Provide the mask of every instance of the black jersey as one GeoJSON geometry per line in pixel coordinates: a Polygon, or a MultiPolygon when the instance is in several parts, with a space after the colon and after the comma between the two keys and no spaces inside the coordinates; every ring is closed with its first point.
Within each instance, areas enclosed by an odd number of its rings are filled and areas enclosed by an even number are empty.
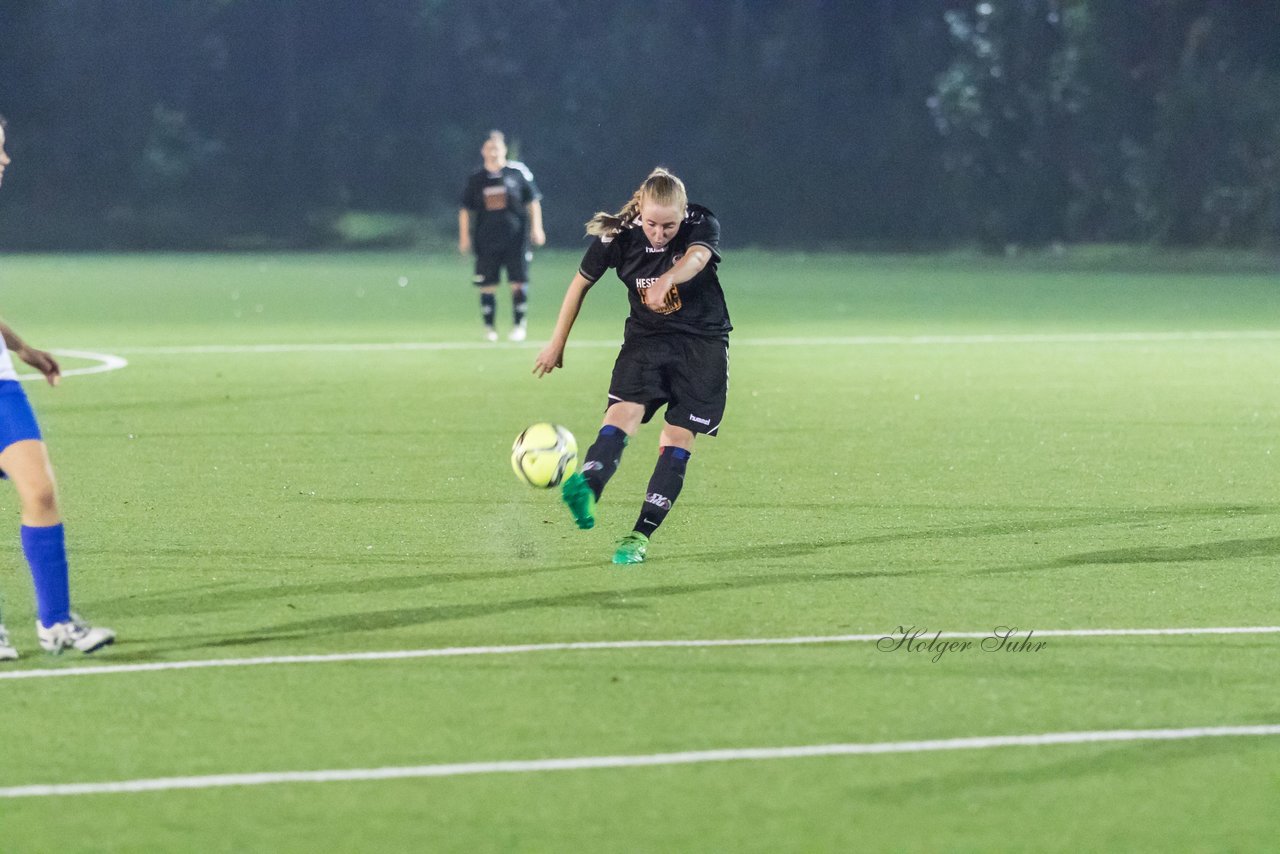
{"type": "Polygon", "coordinates": [[[471,175],[463,192],[460,204],[472,214],[476,254],[499,252],[510,248],[513,244],[522,245],[527,240],[529,228],[528,205],[542,198],[530,171],[524,164],[509,160],[506,166],[494,174],[482,168],[471,175]]]}
{"type": "Polygon", "coordinates": [[[724,339],[732,329],[722,289],[717,276],[717,266],[721,259],[718,249],[720,233],[719,223],[711,211],[699,205],[690,204],[675,237],[661,249],[655,249],[646,237],[638,219],[613,235],[595,238],[583,258],[578,272],[593,283],[612,267],[628,290],[631,309],[626,325],[626,336],[677,332],[724,339]],[[702,245],[711,250],[712,258],[694,278],[678,286],[681,307],[670,314],[660,314],[646,307],[641,292],[672,267],[692,245],[702,245]]]}

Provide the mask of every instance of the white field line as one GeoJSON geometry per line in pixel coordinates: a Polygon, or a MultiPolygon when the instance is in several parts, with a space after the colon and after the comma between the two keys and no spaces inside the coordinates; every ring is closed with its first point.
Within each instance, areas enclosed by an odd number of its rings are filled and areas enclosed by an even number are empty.
{"type": "MultiPolygon", "coordinates": [[[[78,368],[69,369],[62,372],[62,376],[66,377],[95,374],[121,369],[128,365],[128,361],[120,356],[86,351],[58,349],[50,351],[56,356],[82,359],[99,362],[99,364],[78,368]]],[[[24,373],[19,375],[19,380],[24,382],[39,381],[44,381],[43,375],[36,373],[24,373]]]]}
{"type": "MultiPolygon", "coordinates": [[[[877,346],[892,345],[965,345],[1065,343],[1143,343],[1207,341],[1280,340],[1280,330],[1010,334],[844,336],[742,339],[733,339],[733,347],[877,346]]],[[[181,355],[392,352],[419,351],[474,351],[505,347],[511,349],[537,349],[544,345],[537,342],[498,345],[488,342],[395,342],[334,344],[313,343],[279,344],[141,346],[116,348],[117,352],[134,355],[181,355]]],[[[100,364],[64,371],[65,377],[103,373],[128,366],[128,360],[117,355],[86,351],[61,349],[52,351],[57,355],[96,361],[100,364]]],[[[616,340],[586,340],[570,342],[573,348],[617,348],[621,343],[616,340]]],[[[24,373],[18,379],[29,382],[43,379],[40,374],[24,373]]]]}
{"type": "MultiPolygon", "coordinates": [[[[1028,344],[1053,343],[1141,343],[1254,340],[1280,340],[1280,330],[1227,330],[1222,331],[1118,332],[1022,334],[993,334],[845,336],[765,338],[733,338],[732,346],[842,346],[1028,344]]],[[[452,342],[246,344],[226,344],[158,346],[141,346],[117,348],[117,352],[135,355],[180,355],[290,353],[337,353],[399,351],[432,351],[512,349],[541,349],[543,343],[501,344],[468,341],[452,342]]],[[[569,342],[572,348],[617,348],[620,340],[579,340],[569,342]]]]}
{"type": "MultiPolygon", "coordinates": [[[[556,652],[681,648],[753,647],[862,643],[901,639],[902,633],[898,631],[890,633],[762,638],[641,640],[565,642],[509,645],[430,648],[421,649],[194,660],[6,671],[0,671],[0,680],[55,678],[196,669],[398,660],[556,652]]],[[[1280,626],[1255,627],[1201,627],[1031,630],[1033,638],[1226,635],[1280,634],[1280,626]]],[[[942,632],[942,640],[990,638],[994,632],[942,632]]],[[[1024,635],[1019,631],[1011,640],[1023,641],[1024,635]]],[[[932,631],[923,637],[932,637],[932,631]]]]}
{"type": "Polygon", "coordinates": [[[128,793],[281,784],[393,780],[411,778],[437,778],[484,774],[587,770],[682,765],[737,761],[753,761],[986,749],[1147,741],[1175,741],[1206,738],[1280,736],[1280,725],[1233,726],[1089,731],[869,743],[843,743],[793,746],[703,750],[668,753],[594,756],[382,767],[378,768],[248,773],[124,780],[111,782],[29,785],[0,788],[0,799],[128,793]]]}

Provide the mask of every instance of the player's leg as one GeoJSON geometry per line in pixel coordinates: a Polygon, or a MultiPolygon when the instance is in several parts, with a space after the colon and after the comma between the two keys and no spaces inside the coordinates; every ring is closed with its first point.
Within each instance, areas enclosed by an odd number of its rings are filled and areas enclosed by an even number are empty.
{"type": "Polygon", "coordinates": [[[526,340],[527,335],[527,323],[526,319],[527,305],[527,282],[511,282],[512,305],[513,311],[513,326],[508,336],[509,340],[518,342],[526,340]]]}
{"type": "Polygon", "coordinates": [[[41,440],[27,439],[12,443],[0,453],[0,468],[15,487],[19,500],[21,519],[21,543],[34,583],[38,616],[43,624],[50,625],[68,620],[70,612],[69,581],[65,545],[65,536],[57,502],[55,481],[45,445],[41,440]]]}
{"type": "Polygon", "coordinates": [[[110,629],[89,627],[71,611],[65,532],[57,502],[55,482],[45,443],[34,438],[11,443],[0,452],[0,469],[13,483],[18,494],[21,511],[21,542],[31,573],[35,590],[38,618],[37,633],[42,647],[55,653],[67,648],[91,652],[114,641],[115,635],[110,629]]]}
{"type": "Polygon", "coordinates": [[[12,646],[7,632],[2,622],[0,622],[0,661],[16,660],[19,656],[17,649],[12,646]]]}
{"type": "Polygon", "coordinates": [[[522,247],[514,253],[507,263],[507,274],[511,289],[512,297],[513,326],[508,338],[513,341],[524,341],[527,336],[527,325],[526,321],[527,305],[528,267],[532,252],[522,247]]]}
{"type": "Polygon", "coordinates": [[[496,328],[496,287],[481,287],[480,292],[480,301],[482,320],[485,330],[484,335],[487,341],[498,341],[498,334],[496,328]]]}
{"type": "Polygon", "coordinates": [[[605,486],[616,470],[628,439],[665,401],[661,371],[654,357],[653,342],[634,338],[625,340],[614,365],[602,427],[583,460],[581,470],[565,480],[562,489],[562,498],[568,506],[579,528],[588,529],[595,525],[594,508],[605,486]]]}
{"type": "Polygon", "coordinates": [[[623,451],[631,436],[635,434],[644,418],[646,410],[644,404],[615,400],[608,408],[597,436],[584,457],[580,470],[567,478],[562,488],[562,498],[569,508],[578,527],[588,529],[595,525],[595,506],[606,485],[618,468],[623,451]]]}
{"type": "Polygon", "coordinates": [[[482,319],[485,330],[484,337],[490,341],[497,341],[498,337],[496,329],[496,293],[499,280],[501,258],[488,254],[483,254],[477,251],[475,263],[475,271],[473,282],[479,290],[482,319]]]}
{"type": "Polygon", "coordinates": [[[619,564],[641,563],[645,559],[650,538],[667,517],[682,489],[695,438],[699,432],[714,436],[718,431],[726,404],[728,376],[728,352],[726,343],[717,340],[691,338],[674,345],[674,358],[666,363],[670,400],[666,411],[664,428],[659,441],[659,454],[633,531],[622,539],[612,561],[619,564]]]}
{"type": "Polygon", "coordinates": [[[19,659],[19,654],[16,648],[12,646],[8,633],[3,623],[3,614],[0,612],[0,662],[19,659]]]}
{"type": "Polygon", "coordinates": [[[631,436],[635,435],[645,415],[646,407],[640,403],[617,401],[610,405],[606,412],[597,436],[584,458],[582,469],[583,475],[595,496],[599,498],[608,482],[617,470],[623,452],[631,436]]]}
{"type": "MultiPolygon", "coordinates": [[[[11,380],[0,381],[0,462],[4,459],[4,450],[30,442],[39,443],[40,432],[30,405],[18,382],[11,380]]],[[[0,661],[14,660],[19,657],[16,649],[12,645],[8,634],[0,618],[0,661]]],[[[8,455],[12,461],[21,453],[20,449],[8,455]]],[[[0,467],[0,476],[8,479],[8,475],[0,467]]]]}
{"type": "Polygon", "coordinates": [[[632,532],[622,539],[614,555],[613,562],[619,564],[641,563],[645,559],[649,540],[670,512],[682,489],[696,434],[686,428],[665,424],[659,443],[659,455],[646,490],[646,495],[632,532]]]}

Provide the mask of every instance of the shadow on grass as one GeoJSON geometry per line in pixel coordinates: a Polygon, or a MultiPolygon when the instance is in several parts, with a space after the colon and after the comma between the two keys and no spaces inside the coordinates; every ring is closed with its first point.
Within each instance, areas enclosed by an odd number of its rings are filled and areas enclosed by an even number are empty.
{"type": "MultiPolygon", "coordinates": [[[[858,786],[853,790],[870,801],[891,804],[904,804],[941,797],[953,799],[961,792],[972,790],[989,791],[1007,789],[1023,792],[1028,785],[1048,784],[1129,773],[1147,776],[1156,768],[1217,755],[1241,755],[1256,749],[1258,740],[1247,737],[1207,738],[1177,742],[1146,741],[1122,746],[1104,743],[1073,745],[1059,745],[1037,748],[1035,767],[1015,769],[1003,769],[989,761],[982,762],[983,772],[977,774],[971,766],[952,773],[927,772],[927,778],[907,780],[895,784],[858,786]],[[1045,761],[1052,751],[1062,751],[1055,760],[1045,761]]],[[[1024,753],[1019,755],[1022,761],[1033,761],[1024,753]]]]}
{"type": "MultiPolygon", "coordinates": [[[[284,400],[321,399],[330,394],[329,390],[323,387],[317,387],[259,393],[246,393],[242,387],[228,384],[226,391],[222,393],[188,396],[165,396],[127,401],[115,399],[106,402],[78,404],[76,408],[77,413],[132,413],[156,411],[166,413],[243,404],[276,404],[284,400]]],[[[185,436],[203,434],[200,430],[160,433],[143,432],[148,436],[185,436]]],[[[230,435],[246,435],[243,433],[234,433],[230,435]]]]}
{"type": "Polygon", "coordinates": [[[1110,525],[1139,524],[1181,519],[1280,515],[1280,505],[1194,505],[1182,507],[1103,511],[1045,518],[888,533],[868,536],[857,539],[855,544],[871,544],[915,540],[969,538],[1010,535],[1110,525]]]}
{"type": "Polygon", "coordinates": [[[1065,556],[1042,564],[986,569],[971,574],[977,575],[991,575],[1061,569],[1089,566],[1159,564],[1224,561],[1245,558],[1280,556],[1280,537],[1265,537],[1228,540],[1179,546],[1147,546],[1091,552],[1065,556]]]}
{"type": "Polygon", "coordinates": [[[362,594],[415,590],[442,585],[475,581],[510,579],[514,577],[562,572],[582,568],[577,566],[559,565],[515,570],[489,570],[473,572],[433,572],[427,569],[409,575],[368,577],[299,583],[281,583],[243,588],[228,582],[229,590],[213,585],[154,594],[142,594],[94,602],[95,611],[109,613],[112,617],[151,616],[161,613],[211,613],[228,610],[238,605],[256,603],[269,599],[304,599],[315,596],[362,594]]]}
{"type": "MultiPolygon", "coordinates": [[[[393,576],[362,575],[355,577],[298,583],[282,578],[279,583],[242,587],[237,582],[221,582],[186,588],[93,600],[94,611],[115,617],[148,616],[166,612],[212,613],[269,599],[406,591],[450,584],[509,579],[576,571],[651,572],[650,567],[640,570],[610,569],[603,558],[573,564],[528,565],[529,557],[517,558],[511,567],[495,570],[457,571],[434,571],[432,566],[453,566],[465,562],[477,562],[476,556],[451,555],[433,558],[412,555],[328,556],[309,554],[269,554],[247,550],[220,550],[210,556],[222,560],[260,561],[265,557],[305,564],[304,568],[291,570],[291,575],[319,566],[340,567],[359,574],[361,565],[383,567],[398,566],[418,568],[420,572],[393,576]]],[[[678,571],[684,563],[724,564],[773,559],[794,559],[859,544],[855,539],[820,542],[763,544],[740,548],[678,553],[664,559],[657,567],[678,571]]],[[[194,562],[202,557],[180,549],[167,549],[159,553],[169,555],[189,555],[194,562]]],[[[800,582],[810,576],[798,573],[790,577],[800,582]]]]}
{"type": "MultiPolygon", "coordinates": [[[[573,607],[628,609],[647,607],[642,600],[723,590],[886,578],[918,577],[933,571],[851,570],[822,574],[799,568],[793,572],[736,576],[706,581],[463,604],[418,606],[357,614],[333,615],[266,627],[249,635],[216,634],[135,640],[136,644],[154,643],[163,653],[206,648],[249,646],[329,635],[397,629],[425,624],[542,609],[573,607]]],[[[422,571],[397,576],[363,577],[226,589],[219,585],[96,601],[94,611],[109,616],[215,612],[234,605],[257,603],[269,599],[420,590],[432,586],[605,568],[601,561],[545,566],[525,566],[470,572],[432,572],[431,565],[457,565],[461,556],[429,558],[407,555],[379,555],[377,564],[414,567],[422,571]]],[[[832,550],[894,542],[988,537],[1081,527],[1158,522],[1172,519],[1276,514],[1279,506],[1203,505],[1075,514],[1071,516],[942,528],[928,528],[814,542],[784,542],[675,554],[662,562],[676,572],[685,561],[716,567],[769,560],[795,560],[832,550]]],[[[1071,555],[1045,564],[983,570],[974,574],[995,574],[1091,565],[1206,561],[1280,555],[1280,536],[1171,547],[1154,546],[1071,555]]],[[[336,565],[358,570],[359,562],[345,557],[293,554],[273,556],[315,565],[336,565]]],[[[111,656],[114,661],[151,660],[155,653],[146,649],[111,656]]],[[[240,555],[247,560],[261,559],[263,554],[246,550],[240,555]]],[[[651,568],[612,571],[653,575],[651,568]]]]}
{"type": "MultiPolygon", "coordinates": [[[[660,584],[616,590],[596,590],[537,597],[447,605],[431,605],[349,614],[339,614],[269,626],[247,635],[242,632],[234,636],[218,634],[193,637],[189,634],[168,638],[150,638],[135,642],[153,644],[168,657],[175,651],[242,647],[331,635],[392,630],[441,622],[541,610],[567,608],[627,608],[646,607],[645,600],[712,592],[789,585],[857,581],[896,576],[900,573],[872,570],[850,571],[821,574],[776,574],[764,576],[722,578],[709,581],[660,584]]],[[[113,653],[111,659],[117,662],[152,660],[155,656],[152,650],[143,649],[125,654],[113,653]]],[[[593,562],[590,567],[599,569],[599,562],[593,562]]]]}
{"type": "Polygon", "coordinates": [[[1092,552],[1064,557],[1051,564],[1056,567],[1103,564],[1160,563],[1214,561],[1253,557],[1263,557],[1280,555],[1280,536],[1274,537],[1228,540],[1172,547],[1166,546],[1154,546],[1092,552]]]}
{"type": "MultiPolygon", "coordinates": [[[[202,613],[267,599],[417,590],[433,586],[602,568],[601,561],[543,566],[520,566],[529,556],[517,556],[515,565],[497,570],[437,572],[431,568],[477,561],[476,555],[340,555],[308,553],[268,553],[246,549],[197,554],[185,549],[172,548],[138,554],[145,557],[168,556],[186,558],[196,565],[206,558],[250,562],[268,557],[313,567],[340,567],[356,572],[367,566],[418,568],[409,575],[361,577],[299,583],[282,582],[243,588],[228,582],[153,593],[137,593],[93,602],[96,611],[114,616],[142,616],[164,611],[202,613]]],[[[722,564],[803,558],[833,550],[898,542],[980,538],[1105,525],[1128,524],[1184,518],[1271,515],[1280,512],[1280,505],[1204,505],[1077,514],[1063,517],[898,531],[825,541],[765,543],[730,548],[677,553],[663,558],[674,569],[686,562],[722,564]]],[[[975,571],[976,576],[1091,565],[1206,561],[1280,554],[1280,536],[1175,547],[1149,546],[1072,555],[1040,565],[995,568],[975,571]]],[[[101,555],[106,553],[88,548],[84,553],[101,555]]],[[[112,555],[128,559],[127,553],[112,551],[112,555]]]]}

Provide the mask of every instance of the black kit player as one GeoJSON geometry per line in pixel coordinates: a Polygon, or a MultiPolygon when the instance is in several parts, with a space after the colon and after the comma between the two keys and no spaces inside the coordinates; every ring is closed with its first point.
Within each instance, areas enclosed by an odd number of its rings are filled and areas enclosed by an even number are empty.
{"type": "Polygon", "coordinates": [[[540,201],[542,197],[528,168],[522,163],[508,160],[504,134],[493,130],[482,146],[483,167],[471,175],[462,194],[459,213],[459,251],[465,255],[474,248],[476,257],[474,283],[480,289],[482,314],[486,340],[496,341],[496,290],[504,267],[511,288],[513,307],[513,326],[508,338],[513,341],[525,341],[528,269],[532,256],[530,245],[541,246],[545,244],[540,201]]]}
{"type": "Polygon", "coordinates": [[[587,233],[595,236],[567,290],[552,337],[535,361],[534,374],[540,377],[563,365],[564,348],[587,291],[612,267],[629,292],[630,312],[625,325],[624,341],[614,366],[603,424],[579,471],[565,480],[561,494],[579,528],[594,527],[596,502],[618,466],[627,440],[665,404],[665,422],[659,440],[659,455],[634,529],[620,540],[612,559],[615,564],[643,563],[652,534],[661,525],[681,491],[696,434],[716,435],[724,412],[728,380],[728,335],[732,328],[717,272],[719,225],[711,211],[688,202],[684,183],[662,167],[649,175],[618,214],[597,213],[587,224],[587,233]]]}

